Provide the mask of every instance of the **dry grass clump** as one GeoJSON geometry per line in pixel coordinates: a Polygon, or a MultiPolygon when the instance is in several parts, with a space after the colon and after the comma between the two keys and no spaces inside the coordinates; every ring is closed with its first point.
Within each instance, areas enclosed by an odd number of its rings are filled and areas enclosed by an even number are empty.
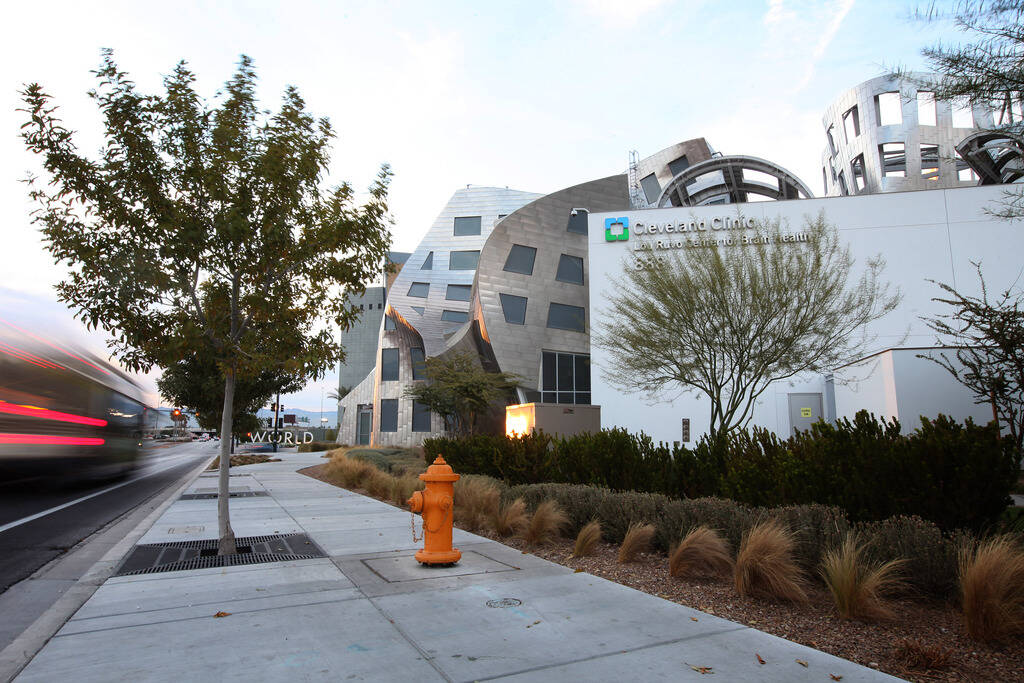
{"type": "Polygon", "coordinates": [[[743,596],[759,596],[805,603],[807,595],[803,587],[804,577],[793,556],[795,543],[794,535],[777,520],[771,519],[754,525],[744,536],[739,547],[734,570],[734,582],[736,591],[743,596]]]}
{"type": "Polygon", "coordinates": [[[961,551],[959,559],[959,576],[964,619],[967,632],[971,638],[984,641],[1001,641],[1024,632],[1024,551],[1011,536],[997,536],[981,542],[975,547],[966,547],[961,551]]]}
{"type": "Polygon", "coordinates": [[[501,537],[506,537],[521,533],[525,528],[528,520],[526,510],[526,504],[522,498],[517,498],[506,505],[502,506],[496,511],[491,520],[492,529],[501,537]]]}
{"type": "Polygon", "coordinates": [[[454,516],[455,522],[459,527],[471,532],[480,530],[492,519],[497,512],[500,504],[500,491],[488,479],[466,476],[455,482],[454,493],[454,516]]]}
{"type": "Polygon", "coordinates": [[[631,523],[621,543],[618,555],[618,563],[624,563],[633,562],[640,553],[649,551],[650,543],[656,531],[655,527],[651,524],[631,523]]]}
{"type": "Polygon", "coordinates": [[[539,504],[519,535],[528,546],[542,545],[550,542],[570,523],[568,518],[555,501],[548,500],[539,504]]]}
{"type": "Polygon", "coordinates": [[[394,504],[399,507],[407,507],[407,502],[415,491],[424,489],[425,483],[415,475],[407,474],[401,476],[393,477],[391,493],[391,499],[394,504]]]}
{"type": "Polygon", "coordinates": [[[395,478],[371,465],[373,471],[367,474],[363,480],[362,486],[371,497],[382,499],[386,499],[390,497],[394,484],[395,478]]]}
{"type": "Polygon", "coordinates": [[[576,538],[572,555],[574,557],[582,557],[592,555],[597,544],[601,539],[602,532],[599,520],[593,520],[581,528],[576,538]]]}
{"type": "Polygon", "coordinates": [[[840,617],[846,619],[854,618],[871,619],[890,619],[893,615],[891,610],[884,602],[883,595],[903,585],[899,573],[904,561],[898,560],[871,564],[864,558],[864,546],[854,534],[847,534],[841,545],[826,552],[821,562],[820,573],[831,593],[840,617]]]}
{"type": "Polygon", "coordinates": [[[927,644],[915,639],[902,639],[895,644],[894,657],[899,660],[909,669],[923,671],[943,669],[950,668],[952,661],[952,654],[951,650],[940,645],[927,644]]]}
{"type": "Polygon", "coordinates": [[[683,577],[697,575],[716,575],[729,576],[733,570],[733,562],[728,544],[717,532],[702,525],[692,529],[681,542],[672,549],[669,558],[669,574],[674,577],[683,577]]]}
{"type": "Polygon", "coordinates": [[[336,455],[330,460],[325,469],[325,475],[331,482],[344,488],[361,488],[367,478],[380,471],[370,463],[340,455],[336,455]]]}

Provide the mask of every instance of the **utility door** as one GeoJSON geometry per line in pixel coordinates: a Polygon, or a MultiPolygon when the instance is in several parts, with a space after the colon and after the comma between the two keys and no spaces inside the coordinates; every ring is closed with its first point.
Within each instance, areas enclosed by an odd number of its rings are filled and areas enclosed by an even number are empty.
{"type": "Polygon", "coordinates": [[[372,427],[372,408],[367,405],[359,405],[358,409],[357,434],[357,444],[362,445],[369,445],[370,441],[370,434],[372,427]]]}
{"type": "Polygon", "coordinates": [[[796,430],[808,431],[811,425],[823,418],[823,398],[821,393],[790,393],[788,396],[789,412],[791,428],[791,434],[795,434],[796,430]]]}

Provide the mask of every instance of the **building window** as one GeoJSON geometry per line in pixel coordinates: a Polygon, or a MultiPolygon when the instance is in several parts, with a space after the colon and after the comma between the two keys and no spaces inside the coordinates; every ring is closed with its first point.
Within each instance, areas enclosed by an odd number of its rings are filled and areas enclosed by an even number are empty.
{"type": "Polygon", "coordinates": [[[834,126],[830,125],[827,129],[826,134],[828,143],[831,155],[835,156],[837,152],[833,134],[834,126]]]}
{"type": "Polygon", "coordinates": [[[396,324],[392,316],[388,315],[384,315],[384,331],[392,331],[396,329],[396,324]]]}
{"type": "Polygon", "coordinates": [[[939,176],[939,146],[936,144],[920,144],[921,166],[921,171],[922,177],[931,180],[938,180],[939,176]]]}
{"type": "Polygon", "coordinates": [[[859,155],[851,161],[855,191],[859,193],[863,191],[866,185],[865,162],[863,155],[859,155]]]}
{"type": "Polygon", "coordinates": [[[421,270],[432,270],[434,252],[430,251],[428,254],[421,267],[421,270]]]}
{"type": "Polygon", "coordinates": [[[841,195],[845,196],[849,195],[849,192],[844,173],[843,171],[840,171],[838,175],[838,179],[841,195]]]}
{"type": "Polygon", "coordinates": [[[446,300],[465,301],[469,301],[471,293],[471,285],[464,285],[448,284],[446,291],[446,300]]]}
{"type": "Polygon", "coordinates": [[[414,347],[410,349],[410,355],[412,371],[412,380],[421,380],[426,379],[425,354],[424,349],[414,347]]]}
{"type": "Polygon", "coordinates": [[[656,175],[652,173],[641,179],[640,184],[646,198],[649,204],[652,204],[658,200],[661,194],[661,187],[656,175]]]}
{"type": "Polygon", "coordinates": [[[884,143],[879,146],[879,154],[882,177],[906,177],[906,164],[905,147],[904,143],[884,143]]]}
{"type": "Polygon", "coordinates": [[[400,353],[398,348],[385,348],[381,350],[381,381],[399,381],[399,371],[400,353]]]}
{"type": "Polygon", "coordinates": [[[505,320],[508,324],[524,325],[528,298],[503,293],[499,293],[499,297],[505,320]]]}
{"type": "Polygon", "coordinates": [[[919,125],[923,125],[936,126],[936,101],[932,92],[920,91],[917,94],[918,120],[919,125]]]}
{"type": "Polygon", "coordinates": [[[510,250],[503,268],[504,271],[513,272],[529,275],[532,275],[537,249],[532,247],[514,244],[510,250]]]}
{"type": "Polygon", "coordinates": [[[476,250],[474,251],[456,251],[450,252],[449,270],[476,270],[480,251],[476,250]]]}
{"type": "Polygon", "coordinates": [[[359,304],[359,309],[360,311],[364,311],[364,304],[359,304]]]}
{"type": "Polygon", "coordinates": [[[407,296],[419,298],[427,298],[429,291],[430,284],[425,282],[413,282],[410,287],[407,296]]]}
{"type": "Polygon", "coordinates": [[[955,128],[973,128],[975,125],[971,103],[965,99],[958,99],[951,102],[952,118],[952,126],[955,128]]]}
{"type": "Polygon", "coordinates": [[[421,316],[425,314],[425,308],[420,306],[412,306],[411,308],[421,316]]]}
{"type": "Polygon", "coordinates": [[[499,221],[508,215],[509,214],[498,214],[497,219],[499,221]]]}
{"type": "Polygon", "coordinates": [[[690,165],[686,155],[684,155],[668,163],[669,169],[673,177],[678,175],[687,169],[690,165]]]}
{"type": "Polygon", "coordinates": [[[956,164],[957,166],[958,180],[962,182],[969,182],[978,183],[979,178],[973,169],[971,169],[963,159],[957,159],[956,164]]]}
{"type": "Polygon", "coordinates": [[[412,432],[431,432],[431,413],[430,409],[427,405],[414,400],[412,403],[412,432]]]}
{"type": "Polygon", "coordinates": [[[555,280],[568,283],[582,285],[584,284],[584,266],[582,258],[565,254],[561,254],[555,280]]]}
{"type": "Polygon", "coordinates": [[[380,404],[380,432],[398,432],[398,399],[381,399],[380,404]]]}
{"type": "Polygon", "coordinates": [[[856,104],[843,114],[843,120],[844,130],[847,142],[848,144],[855,138],[860,135],[860,131],[859,110],[856,104]]]}
{"type": "Polygon", "coordinates": [[[543,351],[542,356],[541,396],[544,403],[591,404],[590,366],[590,355],[543,351]]]}
{"type": "Polygon", "coordinates": [[[552,302],[549,307],[547,323],[547,328],[560,329],[581,332],[585,332],[585,309],[581,307],[552,302]]]}
{"type": "Polygon", "coordinates": [[[588,212],[581,209],[577,209],[570,212],[567,227],[567,231],[572,233],[584,235],[588,235],[588,212]]]}
{"type": "Polygon", "coordinates": [[[468,321],[468,312],[448,310],[447,309],[442,311],[441,320],[447,322],[464,323],[468,321]]]}
{"type": "Polygon", "coordinates": [[[456,217],[454,220],[454,235],[457,236],[481,235],[481,216],[469,216],[467,217],[456,217]]]}
{"type": "Polygon", "coordinates": [[[899,92],[886,92],[875,96],[876,114],[876,122],[878,126],[901,125],[903,124],[901,96],[899,92]]]}

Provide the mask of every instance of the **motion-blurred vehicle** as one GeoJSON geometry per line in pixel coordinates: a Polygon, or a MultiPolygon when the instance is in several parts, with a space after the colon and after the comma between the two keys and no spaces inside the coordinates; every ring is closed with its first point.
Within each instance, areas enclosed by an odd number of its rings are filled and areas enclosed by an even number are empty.
{"type": "Polygon", "coordinates": [[[237,446],[236,451],[241,454],[246,454],[268,452],[273,452],[273,445],[269,443],[253,442],[251,443],[242,443],[237,446]]]}
{"type": "Polygon", "coordinates": [[[65,481],[125,475],[133,469],[139,457],[143,430],[152,412],[145,408],[143,391],[133,379],[116,367],[45,332],[11,321],[0,311],[0,481],[29,476],[40,476],[65,481]]]}

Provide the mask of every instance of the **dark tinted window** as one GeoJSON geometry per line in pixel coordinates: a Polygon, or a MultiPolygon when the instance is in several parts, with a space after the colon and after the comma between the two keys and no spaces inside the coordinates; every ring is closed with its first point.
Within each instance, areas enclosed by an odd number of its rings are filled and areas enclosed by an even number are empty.
{"type": "Polygon", "coordinates": [[[475,270],[477,266],[479,255],[479,251],[454,251],[450,253],[449,270],[475,270]]]}
{"type": "Polygon", "coordinates": [[[421,267],[421,270],[432,270],[434,252],[430,251],[428,254],[421,267]]]}
{"type": "MultiPolygon", "coordinates": [[[[575,391],[585,391],[589,392],[591,388],[590,379],[590,357],[583,355],[575,355],[574,360],[575,367],[574,370],[575,391]]],[[[589,398],[584,402],[589,403],[589,398]]]]}
{"type": "Polygon", "coordinates": [[[471,216],[469,217],[456,217],[454,220],[454,236],[481,235],[481,216],[471,216]]]}
{"type": "Polygon", "coordinates": [[[653,173],[641,179],[641,185],[648,202],[652,204],[657,201],[661,193],[661,186],[655,175],[653,173]]]}
{"type": "Polygon", "coordinates": [[[505,271],[520,273],[528,275],[532,275],[536,254],[537,248],[514,244],[510,250],[503,269],[505,271]]]}
{"type": "Polygon", "coordinates": [[[396,325],[394,320],[390,315],[384,317],[384,329],[387,331],[396,330],[396,325]]]}
{"type": "Polygon", "coordinates": [[[684,155],[672,161],[668,164],[671,173],[674,177],[688,168],[690,164],[686,156],[684,155]]]}
{"type": "Polygon", "coordinates": [[[462,311],[442,310],[441,321],[462,323],[468,321],[468,313],[462,311]]]}
{"type": "Polygon", "coordinates": [[[569,219],[567,227],[568,232],[586,235],[588,234],[588,212],[579,209],[575,214],[571,213],[569,219]]]}
{"type": "Polygon", "coordinates": [[[466,301],[470,301],[471,285],[460,285],[448,284],[446,292],[446,300],[466,301]]]}
{"type": "Polygon", "coordinates": [[[585,309],[581,307],[551,302],[549,309],[547,324],[547,328],[561,329],[581,332],[585,332],[585,309]]]}
{"type": "Polygon", "coordinates": [[[387,348],[381,350],[381,381],[395,381],[399,380],[399,349],[395,348],[387,348]]]}
{"type": "Polygon", "coordinates": [[[420,315],[424,315],[425,311],[425,308],[420,306],[412,306],[411,308],[420,315]]]}
{"type": "Polygon", "coordinates": [[[413,282],[408,292],[408,297],[427,298],[429,290],[429,283],[421,282],[413,282]]]}
{"type": "Polygon", "coordinates": [[[397,432],[398,422],[398,399],[381,399],[380,404],[380,432],[397,432]]]}
{"type": "Polygon", "coordinates": [[[412,432],[427,432],[431,431],[431,412],[428,406],[417,401],[412,401],[412,432]]]}
{"type": "Polygon", "coordinates": [[[503,293],[500,293],[499,296],[505,319],[510,324],[524,325],[527,305],[527,298],[503,293]]]}
{"type": "Polygon", "coordinates": [[[410,354],[412,370],[412,379],[417,380],[426,379],[425,370],[425,356],[424,349],[415,347],[410,349],[410,354]]]}
{"type": "Polygon", "coordinates": [[[584,283],[584,270],[583,259],[579,257],[561,254],[556,276],[556,280],[569,283],[583,285],[584,283]]]}
{"type": "Polygon", "coordinates": [[[551,352],[543,352],[541,372],[541,400],[546,403],[589,404],[591,400],[590,385],[590,360],[589,355],[551,352]]]}
{"type": "MultiPolygon", "coordinates": [[[[556,362],[557,354],[550,352],[544,352],[542,358],[542,389],[545,391],[555,391],[557,387],[556,380],[556,362]]],[[[544,399],[546,403],[549,400],[544,399]]]]}

